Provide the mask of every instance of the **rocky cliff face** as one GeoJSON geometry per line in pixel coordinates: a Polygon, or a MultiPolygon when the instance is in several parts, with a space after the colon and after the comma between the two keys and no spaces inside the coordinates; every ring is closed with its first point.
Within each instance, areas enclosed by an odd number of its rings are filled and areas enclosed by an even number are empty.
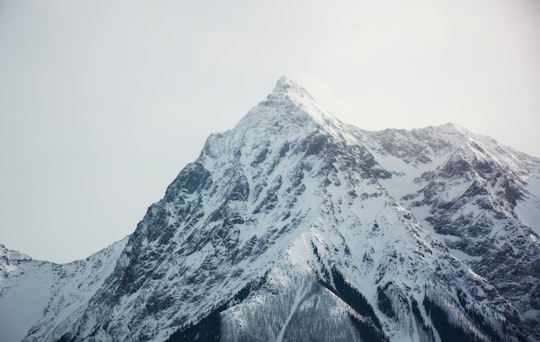
{"type": "Polygon", "coordinates": [[[31,284],[40,274],[51,275],[50,283],[56,290],[43,293],[42,314],[36,314],[10,336],[29,341],[200,340],[246,341],[261,340],[290,341],[445,341],[457,338],[465,340],[539,340],[539,266],[540,250],[538,242],[540,207],[538,198],[539,160],[514,151],[452,125],[409,131],[366,132],[346,125],[324,112],[303,88],[282,77],[269,97],[251,110],[233,130],[210,136],[198,159],[184,168],[167,190],[162,200],[152,205],[131,236],[84,261],[60,266],[23,259],[14,264],[2,259],[3,278],[0,283],[0,315],[8,315],[17,301],[15,284],[31,284]]]}

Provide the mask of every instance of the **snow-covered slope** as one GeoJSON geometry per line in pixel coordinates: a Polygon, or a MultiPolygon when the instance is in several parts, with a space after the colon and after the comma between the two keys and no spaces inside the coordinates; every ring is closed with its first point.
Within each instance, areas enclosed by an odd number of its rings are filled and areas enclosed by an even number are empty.
{"type": "Polygon", "coordinates": [[[114,245],[86,260],[63,266],[25,260],[16,265],[5,257],[0,263],[4,277],[0,282],[0,315],[7,316],[12,308],[1,304],[19,302],[19,290],[40,277],[49,280],[22,326],[8,335],[10,340],[45,341],[147,341],[221,340],[226,341],[383,341],[512,340],[540,340],[538,309],[538,269],[540,252],[535,221],[538,216],[538,160],[452,125],[409,131],[389,130],[369,133],[343,123],[322,110],[303,88],[283,77],[269,97],[251,110],[232,130],[209,137],[198,159],[184,168],[168,188],[162,200],[152,205],[129,239],[114,245]]]}
{"type": "Polygon", "coordinates": [[[392,174],[392,178],[379,180],[392,195],[413,212],[423,225],[446,243],[452,254],[460,259],[496,287],[501,294],[510,301],[519,312],[523,321],[529,321],[525,326],[535,329],[530,334],[540,335],[540,256],[538,245],[538,238],[540,231],[540,203],[539,198],[540,160],[500,145],[491,138],[476,135],[464,129],[451,124],[408,131],[387,130],[380,132],[359,132],[358,134],[378,161],[392,174]]]}
{"type": "Polygon", "coordinates": [[[41,317],[51,295],[51,287],[54,283],[53,279],[53,264],[44,262],[36,262],[31,260],[31,258],[15,251],[8,250],[4,245],[0,245],[0,335],[2,341],[20,341],[27,333],[30,327],[41,317]]]}
{"type": "Polygon", "coordinates": [[[120,253],[128,239],[124,239],[83,260],[61,265],[43,261],[36,261],[27,256],[0,246],[0,340],[5,342],[14,341],[21,341],[27,334],[42,331],[47,335],[51,329],[57,329],[62,326],[71,328],[71,318],[88,305],[89,300],[103,283],[104,279],[109,276],[120,253]]]}

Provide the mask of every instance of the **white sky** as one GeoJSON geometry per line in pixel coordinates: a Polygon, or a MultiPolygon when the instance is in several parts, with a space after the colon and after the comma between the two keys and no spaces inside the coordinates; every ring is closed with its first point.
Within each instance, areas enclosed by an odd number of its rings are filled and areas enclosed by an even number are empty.
{"type": "Polygon", "coordinates": [[[37,258],[61,262],[83,258],[132,232],[150,204],[160,199],[166,187],[186,163],[196,159],[208,134],[229,129],[253,106],[266,97],[282,73],[300,83],[336,116],[363,129],[409,128],[453,122],[535,156],[540,156],[540,4],[538,0],[477,0],[253,1],[119,1],[115,0],[61,1],[0,0],[0,242],[37,258]]]}

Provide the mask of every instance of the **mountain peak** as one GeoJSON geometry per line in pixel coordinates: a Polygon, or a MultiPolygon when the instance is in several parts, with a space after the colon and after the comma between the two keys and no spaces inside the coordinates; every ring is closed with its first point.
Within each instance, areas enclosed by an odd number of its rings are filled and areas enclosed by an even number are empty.
{"type": "Polygon", "coordinates": [[[278,120],[281,133],[285,132],[285,127],[292,131],[296,131],[300,128],[304,131],[320,130],[324,127],[325,130],[335,130],[335,126],[339,126],[339,121],[319,106],[315,99],[311,96],[307,90],[294,81],[282,75],[278,80],[273,90],[268,94],[267,98],[249,111],[236,126],[238,132],[245,132],[247,126],[251,132],[256,127],[265,131],[276,125],[278,120]]]}
{"type": "Polygon", "coordinates": [[[277,80],[273,93],[287,93],[291,88],[294,89],[299,89],[297,88],[303,89],[299,84],[294,81],[283,75],[277,80]]]}
{"type": "Polygon", "coordinates": [[[313,101],[314,101],[313,97],[309,93],[308,91],[296,82],[290,79],[285,76],[281,76],[278,80],[273,90],[268,97],[277,96],[282,96],[287,95],[292,96],[298,96],[302,98],[306,97],[313,101]]]}
{"type": "Polygon", "coordinates": [[[447,123],[439,125],[440,128],[453,129],[459,129],[460,127],[454,123],[452,122],[447,122],[447,123]]]}
{"type": "Polygon", "coordinates": [[[435,127],[442,131],[450,133],[459,133],[467,135],[471,135],[471,132],[459,125],[452,122],[449,122],[435,127]]]}

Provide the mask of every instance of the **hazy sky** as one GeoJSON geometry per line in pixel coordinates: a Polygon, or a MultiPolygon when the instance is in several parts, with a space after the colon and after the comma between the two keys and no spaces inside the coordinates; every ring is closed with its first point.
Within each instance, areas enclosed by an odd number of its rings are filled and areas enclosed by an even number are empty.
{"type": "Polygon", "coordinates": [[[287,75],[308,89],[335,116],[364,129],[411,128],[453,122],[535,156],[540,156],[540,2],[536,0],[485,0],[247,1],[146,1],[0,0],[0,242],[40,259],[64,262],[87,256],[132,232],[152,202],[160,200],[167,186],[186,163],[196,159],[208,134],[229,129],[253,106],[265,98],[280,75],[287,75]]]}

